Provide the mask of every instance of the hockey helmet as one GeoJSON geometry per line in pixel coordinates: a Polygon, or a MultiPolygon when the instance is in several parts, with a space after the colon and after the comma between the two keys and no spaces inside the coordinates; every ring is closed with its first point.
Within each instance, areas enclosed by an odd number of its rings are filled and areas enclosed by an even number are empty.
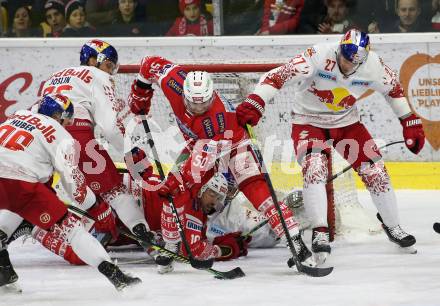
{"type": "Polygon", "coordinates": [[[347,60],[356,65],[359,65],[363,63],[367,60],[370,49],[370,40],[368,34],[360,31],[356,29],[352,29],[347,31],[341,40],[339,46],[339,53],[347,60]]]}
{"type": "Polygon", "coordinates": [[[118,54],[115,48],[111,45],[101,40],[96,39],[89,41],[82,46],[80,53],[80,65],[87,65],[90,58],[94,57],[97,61],[96,67],[98,67],[106,60],[111,61],[115,66],[111,74],[116,74],[119,67],[118,60],[118,54]]]}
{"type": "Polygon", "coordinates": [[[202,186],[199,192],[199,198],[201,198],[204,193],[209,190],[215,194],[215,203],[214,208],[215,212],[219,212],[223,210],[225,203],[226,197],[228,190],[228,183],[226,177],[221,173],[216,173],[207,183],[202,186]]]}
{"type": "Polygon", "coordinates": [[[210,108],[213,101],[214,93],[213,82],[208,72],[202,71],[193,71],[188,73],[184,82],[183,90],[184,96],[184,102],[187,109],[192,113],[196,115],[199,115],[204,113],[210,108]]]}
{"type": "Polygon", "coordinates": [[[69,98],[63,95],[59,94],[50,94],[45,96],[39,101],[38,113],[48,116],[53,118],[56,113],[61,114],[61,120],[68,119],[72,119],[74,112],[74,107],[69,98]]]}

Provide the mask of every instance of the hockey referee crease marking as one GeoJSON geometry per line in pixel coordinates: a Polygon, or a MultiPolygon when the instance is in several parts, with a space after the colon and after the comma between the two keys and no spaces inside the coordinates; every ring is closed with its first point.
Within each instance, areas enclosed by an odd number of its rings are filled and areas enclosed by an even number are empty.
{"type": "MultiPolygon", "coordinates": [[[[416,190],[431,189],[440,190],[440,162],[385,162],[386,167],[391,178],[391,183],[395,189],[412,189],[416,190]]],[[[294,162],[289,163],[285,162],[271,163],[267,167],[271,169],[271,176],[275,189],[288,192],[294,188],[302,188],[302,183],[301,172],[298,164],[294,162]]],[[[356,184],[357,189],[365,189],[363,184],[358,175],[353,174],[356,184]]],[[[124,163],[115,163],[118,169],[124,169],[126,168],[124,163]]],[[[164,169],[167,173],[172,166],[172,164],[164,164],[164,169]]],[[[55,185],[59,179],[55,173],[54,178],[55,185]]]]}

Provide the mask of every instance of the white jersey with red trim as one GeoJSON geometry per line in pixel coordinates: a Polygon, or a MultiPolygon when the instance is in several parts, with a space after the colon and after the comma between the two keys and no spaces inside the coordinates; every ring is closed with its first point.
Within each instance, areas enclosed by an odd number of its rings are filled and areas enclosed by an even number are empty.
{"type": "Polygon", "coordinates": [[[42,93],[44,95],[52,93],[60,93],[68,97],[74,105],[74,115],[75,119],[89,120],[95,127],[98,126],[106,139],[118,152],[124,152],[124,139],[125,131],[124,122],[131,118],[132,114],[124,100],[117,97],[115,83],[111,75],[93,66],[78,66],[66,68],[55,73],[45,82],[42,93]]]}
{"type": "Polygon", "coordinates": [[[74,140],[68,132],[56,121],[49,117],[26,110],[20,110],[12,115],[4,122],[0,126],[0,177],[4,178],[20,180],[33,183],[39,182],[44,184],[51,178],[54,171],[58,171],[64,186],[71,198],[80,204],[89,205],[95,203],[95,198],[92,192],[87,189],[84,177],[76,164],[77,154],[74,140]]]}
{"type": "Polygon", "coordinates": [[[345,76],[341,72],[337,63],[337,51],[340,44],[335,43],[331,44],[319,44],[309,48],[303,53],[294,57],[286,64],[272,70],[263,76],[253,93],[258,95],[267,103],[287,82],[294,83],[294,94],[291,98],[291,105],[293,112],[293,123],[300,124],[309,124],[324,128],[333,128],[347,126],[359,121],[359,116],[355,103],[371,89],[380,92],[391,105],[398,116],[406,115],[401,112],[410,112],[410,110],[397,76],[381,59],[375,52],[370,51],[367,60],[351,75],[345,76]],[[394,108],[392,104],[399,104],[399,109],[394,108]]]}

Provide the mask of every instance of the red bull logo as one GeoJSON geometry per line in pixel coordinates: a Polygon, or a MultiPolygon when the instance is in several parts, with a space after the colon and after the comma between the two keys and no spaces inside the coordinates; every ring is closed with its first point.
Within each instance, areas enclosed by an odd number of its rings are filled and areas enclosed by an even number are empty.
{"type": "Polygon", "coordinates": [[[109,46],[109,44],[103,41],[99,40],[92,40],[90,43],[94,49],[100,53],[109,46]]]}
{"type": "Polygon", "coordinates": [[[328,90],[320,90],[316,88],[313,84],[308,91],[318,97],[319,101],[325,104],[330,110],[335,111],[339,111],[350,108],[355,104],[356,98],[350,94],[350,92],[345,88],[338,87],[328,90]]]}

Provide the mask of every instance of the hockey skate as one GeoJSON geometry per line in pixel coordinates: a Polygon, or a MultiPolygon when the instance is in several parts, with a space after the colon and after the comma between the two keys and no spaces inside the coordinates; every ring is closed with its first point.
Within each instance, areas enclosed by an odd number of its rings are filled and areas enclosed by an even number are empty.
{"type": "Polygon", "coordinates": [[[101,272],[115,287],[119,292],[125,288],[130,286],[134,286],[141,283],[141,279],[123,273],[119,268],[119,267],[112,263],[107,261],[103,261],[98,267],[99,272],[101,272]]]}
{"type": "Polygon", "coordinates": [[[318,265],[320,265],[324,263],[331,252],[331,248],[329,242],[329,235],[328,228],[326,227],[320,227],[318,228],[314,228],[312,232],[312,252],[314,253],[315,259],[318,265]]]}
{"type": "Polygon", "coordinates": [[[303,241],[300,233],[297,234],[291,237],[292,239],[293,244],[298,257],[299,262],[305,266],[314,267],[316,266],[316,263],[312,255],[312,254],[303,241]]]}
{"type": "Polygon", "coordinates": [[[19,226],[12,234],[7,243],[8,244],[9,244],[13,241],[21,237],[22,236],[24,236],[24,240],[31,236],[31,233],[34,227],[35,226],[25,220],[23,220],[19,226]]]}
{"type": "MultiPolygon", "coordinates": [[[[158,270],[157,270],[159,274],[165,274],[173,271],[174,270],[173,263],[173,258],[169,256],[162,252],[158,252],[160,253],[155,257],[155,261],[158,266],[158,270]]],[[[180,243],[166,243],[164,248],[175,253],[178,253],[180,248],[180,243]]]]}
{"type": "Polygon", "coordinates": [[[17,283],[18,279],[18,276],[14,270],[9,258],[8,250],[4,249],[0,251],[0,285],[1,291],[10,292],[14,292],[21,293],[22,291],[17,283]]]}
{"type": "MultiPolygon", "coordinates": [[[[150,243],[155,243],[155,239],[154,234],[150,231],[148,231],[145,225],[141,223],[136,225],[135,225],[132,232],[141,240],[146,244],[150,243]]],[[[145,249],[148,251],[148,248],[145,249]]]]}
{"type": "Polygon", "coordinates": [[[382,227],[384,230],[390,241],[394,243],[400,247],[404,252],[411,254],[415,254],[417,253],[417,249],[413,246],[416,242],[416,240],[414,236],[407,233],[398,225],[393,227],[388,227],[384,224],[382,219],[379,213],[377,213],[377,217],[380,222],[382,222],[382,227]]]}

